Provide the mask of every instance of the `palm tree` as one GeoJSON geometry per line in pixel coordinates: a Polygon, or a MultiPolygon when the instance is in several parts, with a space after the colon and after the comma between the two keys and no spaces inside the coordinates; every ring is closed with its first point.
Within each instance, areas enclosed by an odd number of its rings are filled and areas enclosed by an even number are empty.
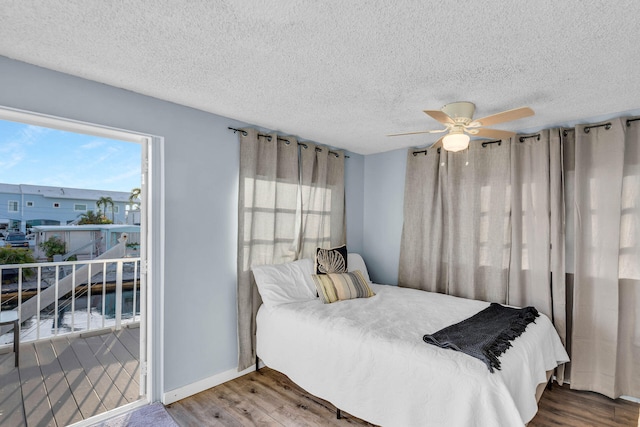
{"type": "Polygon", "coordinates": [[[88,224],[107,224],[113,222],[108,219],[99,211],[97,213],[89,209],[88,211],[78,216],[80,219],[78,223],[79,225],[88,224]]]}
{"type": "Polygon", "coordinates": [[[131,209],[138,209],[139,205],[138,201],[140,198],[141,193],[141,189],[139,188],[133,188],[128,199],[131,205],[131,209]]]}
{"type": "Polygon", "coordinates": [[[101,197],[97,200],[96,205],[96,207],[97,205],[99,212],[101,207],[104,207],[104,211],[101,211],[106,214],[107,207],[111,205],[111,217],[112,215],[111,222],[115,222],[114,215],[114,210],[115,204],[112,198],[103,196],[104,197],[101,197]]]}

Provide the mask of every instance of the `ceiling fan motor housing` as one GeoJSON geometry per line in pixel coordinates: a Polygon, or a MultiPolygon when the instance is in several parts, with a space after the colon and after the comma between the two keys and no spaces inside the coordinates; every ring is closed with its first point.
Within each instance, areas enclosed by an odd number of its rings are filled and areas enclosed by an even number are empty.
{"type": "Polygon", "coordinates": [[[475,111],[475,105],[470,102],[466,102],[456,102],[447,104],[443,106],[441,110],[450,117],[456,122],[463,123],[470,122],[472,118],[475,111]]]}

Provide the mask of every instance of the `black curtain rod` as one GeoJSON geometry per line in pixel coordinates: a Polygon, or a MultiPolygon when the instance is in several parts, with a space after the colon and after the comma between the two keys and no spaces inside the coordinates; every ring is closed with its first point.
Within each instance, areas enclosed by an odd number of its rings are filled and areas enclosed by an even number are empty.
{"type": "MultiPolygon", "coordinates": [[[[329,150],[328,152],[329,154],[333,154],[335,157],[339,157],[339,153],[329,150]]],[[[308,145],[304,143],[298,142],[298,145],[301,146],[306,149],[308,148],[308,145]]],[[[317,147],[316,145],[315,150],[317,152],[321,152],[324,150],[320,147],[317,147]]],[[[347,158],[350,156],[344,156],[347,158]]]]}
{"type": "MultiPolygon", "coordinates": [[[[242,136],[247,136],[248,134],[247,132],[241,129],[234,128],[229,126],[228,129],[234,131],[234,133],[241,132],[242,136]]],[[[265,138],[269,141],[273,140],[272,139],[272,135],[258,134],[258,138],[265,138]]],[[[288,143],[292,142],[290,140],[285,138],[277,137],[277,140],[288,143]]],[[[334,155],[335,157],[339,157],[339,153],[329,150],[328,153],[334,155]]],[[[298,142],[298,146],[301,146],[306,149],[308,145],[304,143],[298,142]]],[[[316,147],[316,152],[321,152],[324,150],[320,147],[316,147]]],[[[345,154],[344,158],[349,158],[351,157],[345,154]]]]}
{"type": "Polygon", "coordinates": [[[246,131],[239,129],[231,127],[228,127],[229,130],[233,130],[234,132],[234,134],[240,131],[243,136],[247,136],[249,134],[246,131]]]}
{"type": "Polygon", "coordinates": [[[485,148],[490,144],[492,144],[497,143],[499,147],[501,144],[502,140],[495,140],[493,141],[486,141],[481,143],[481,145],[484,149],[485,148]]]}
{"type": "Polygon", "coordinates": [[[531,138],[535,138],[538,140],[540,140],[540,133],[536,134],[524,136],[519,137],[519,140],[522,144],[526,139],[531,138]]]}
{"type": "Polygon", "coordinates": [[[575,131],[575,128],[567,128],[569,129],[564,129],[563,132],[563,136],[566,137],[567,137],[569,132],[571,131],[575,131]]]}
{"type": "Polygon", "coordinates": [[[584,131],[585,133],[589,133],[592,128],[603,127],[606,129],[604,130],[609,130],[611,127],[611,122],[608,122],[608,123],[597,125],[586,126],[584,127],[584,131]]]}
{"type": "MultiPolygon", "coordinates": [[[[498,143],[496,144],[501,145],[502,140],[496,140],[492,141],[486,141],[481,143],[481,146],[484,148],[491,144],[498,143]]],[[[420,150],[412,152],[412,153],[414,157],[418,155],[424,153],[426,156],[427,152],[427,149],[423,149],[425,150],[420,150]]],[[[442,147],[438,147],[437,149],[437,153],[440,154],[442,149],[442,147]]]]}
{"type": "Polygon", "coordinates": [[[640,120],[640,116],[639,118],[635,118],[626,120],[626,125],[629,127],[631,124],[631,122],[638,121],[640,120]]]}
{"type": "MultiPolygon", "coordinates": [[[[273,140],[271,135],[262,134],[258,134],[258,138],[265,138],[269,141],[273,140]]],[[[277,140],[289,143],[291,141],[285,138],[277,137],[277,140]]]]}

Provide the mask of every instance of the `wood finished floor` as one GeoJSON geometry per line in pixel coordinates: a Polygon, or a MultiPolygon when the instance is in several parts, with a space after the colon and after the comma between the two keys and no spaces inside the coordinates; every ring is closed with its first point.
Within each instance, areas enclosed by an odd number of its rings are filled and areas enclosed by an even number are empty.
{"type": "MultiPolygon", "coordinates": [[[[257,373],[251,373],[167,406],[167,410],[181,427],[228,426],[371,426],[373,425],[343,412],[343,418],[338,420],[333,405],[308,393],[289,380],[285,375],[268,368],[263,368],[257,373]]],[[[540,402],[540,409],[535,418],[529,423],[529,427],[555,427],[559,426],[578,427],[592,426],[597,427],[639,427],[640,405],[619,399],[615,401],[594,393],[569,390],[568,386],[561,387],[554,384],[553,389],[545,391],[540,402]]]]}
{"type": "Polygon", "coordinates": [[[120,331],[87,337],[62,337],[20,344],[20,367],[15,367],[13,352],[0,354],[0,427],[65,426],[139,399],[139,328],[125,328],[120,331]]]}

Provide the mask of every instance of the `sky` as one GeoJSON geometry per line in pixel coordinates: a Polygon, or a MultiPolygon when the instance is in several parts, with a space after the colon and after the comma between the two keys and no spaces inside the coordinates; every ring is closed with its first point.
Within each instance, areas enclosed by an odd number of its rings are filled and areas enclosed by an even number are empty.
{"type": "Polygon", "coordinates": [[[0,120],[0,183],[17,184],[26,184],[129,192],[134,188],[139,188],[141,184],[141,148],[140,144],[69,132],[15,122],[0,120]]]}

